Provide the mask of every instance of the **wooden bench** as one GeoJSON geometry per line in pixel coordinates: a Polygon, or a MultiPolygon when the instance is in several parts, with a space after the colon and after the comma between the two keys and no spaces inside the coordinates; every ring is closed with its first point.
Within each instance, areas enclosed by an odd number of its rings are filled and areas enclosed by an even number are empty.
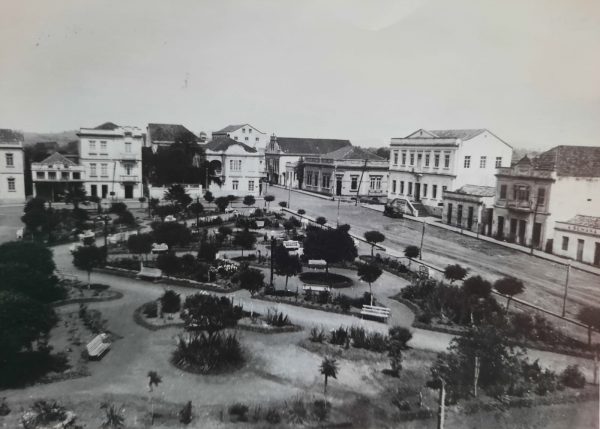
{"type": "Polygon", "coordinates": [[[383,307],[374,306],[368,305],[363,305],[361,312],[361,316],[366,316],[383,319],[386,323],[390,315],[390,309],[383,307]]]}
{"type": "Polygon", "coordinates": [[[309,285],[305,285],[303,287],[303,291],[305,292],[310,292],[308,291],[312,292],[310,293],[317,292],[329,291],[330,288],[327,286],[319,286],[309,285]]]}
{"type": "Polygon", "coordinates": [[[111,344],[108,340],[108,335],[104,333],[98,335],[91,341],[86,345],[86,349],[90,360],[95,359],[99,359],[111,348],[111,344]]]}
{"type": "Polygon", "coordinates": [[[140,271],[137,275],[137,277],[143,278],[156,279],[160,279],[162,276],[162,272],[160,269],[156,268],[146,267],[142,265],[140,271]]]}

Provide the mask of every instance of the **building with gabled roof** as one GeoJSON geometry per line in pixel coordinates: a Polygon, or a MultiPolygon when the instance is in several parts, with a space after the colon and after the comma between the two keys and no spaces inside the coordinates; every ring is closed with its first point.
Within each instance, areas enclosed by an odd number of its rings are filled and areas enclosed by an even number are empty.
{"type": "Polygon", "coordinates": [[[556,241],[554,248],[554,253],[558,255],[600,267],[600,216],[593,216],[577,215],[567,220],[556,222],[554,228],[554,234],[556,241]]]}
{"type": "Polygon", "coordinates": [[[495,179],[496,168],[510,166],[512,154],[512,147],[487,129],[424,130],[420,129],[403,138],[392,138],[389,166],[390,172],[388,192],[388,199],[402,199],[417,212],[441,217],[443,209],[443,191],[454,191],[466,185],[487,186],[495,186],[495,179]]]}
{"type": "Polygon", "coordinates": [[[264,177],[263,156],[260,151],[242,142],[226,137],[218,137],[205,145],[205,156],[210,165],[210,170],[215,172],[208,189],[215,197],[228,195],[243,196],[250,195],[257,196],[261,195],[264,177]]]}
{"type": "Polygon", "coordinates": [[[198,144],[199,140],[195,134],[184,126],[180,124],[170,124],[148,123],[146,130],[146,136],[145,147],[151,147],[155,154],[159,147],[168,147],[176,142],[185,143],[183,142],[198,144]]]}
{"type": "Polygon", "coordinates": [[[479,233],[491,235],[491,230],[493,218],[493,210],[496,188],[491,186],[465,185],[454,191],[443,190],[443,206],[442,221],[446,224],[479,233]]]}
{"type": "Polygon", "coordinates": [[[494,222],[493,233],[497,238],[555,253],[562,244],[554,242],[556,222],[566,222],[576,216],[597,216],[600,212],[600,147],[584,146],[557,146],[532,158],[524,157],[512,166],[498,169],[497,176],[496,198],[494,205],[494,222]]]}
{"type": "Polygon", "coordinates": [[[31,163],[31,178],[33,185],[33,197],[41,197],[52,202],[61,201],[63,196],[67,190],[73,187],[81,185],[85,182],[85,167],[74,162],[65,156],[57,152],[55,152],[42,161],[31,163]]]}
{"type": "Polygon", "coordinates": [[[212,133],[212,138],[216,139],[228,137],[234,140],[245,144],[260,151],[264,151],[266,144],[267,146],[268,139],[267,134],[259,130],[250,124],[246,123],[245,124],[229,125],[220,130],[216,131],[212,133]]]}
{"type": "Polygon", "coordinates": [[[9,129],[0,129],[0,203],[24,202],[26,197],[25,192],[24,170],[25,170],[23,145],[24,139],[22,133],[9,129]]]}

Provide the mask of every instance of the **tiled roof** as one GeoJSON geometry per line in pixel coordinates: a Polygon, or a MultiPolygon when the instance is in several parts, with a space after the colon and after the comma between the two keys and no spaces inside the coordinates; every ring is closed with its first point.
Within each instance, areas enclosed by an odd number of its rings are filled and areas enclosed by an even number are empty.
{"type": "Polygon", "coordinates": [[[345,146],[341,148],[329,153],[322,156],[325,158],[330,158],[336,160],[364,160],[366,159],[376,161],[385,161],[387,160],[371,152],[355,146],[345,146]]]}
{"type": "MultiPolygon", "coordinates": [[[[536,169],[556,171],[558,176],[582,177],[600,177],[600,147],[586,146],[557,146],[530,160],[530,161],[536,169]]],[[[528,161],[523,159],[518,164],[528,161]]]]}
{"type": "Polygon", "coordinates": [[[454,192],[458,193],[472,195],[484,197],[491,197],[495,196],[495,187],[484,186],[474,185],[465,185],[454,192]]]}
{"type": "Polygon", "coordinates": [[[256,154],[257,150],[249,146],[244,143],[234,140],[228,137],[220,137],[213,140],[205,145],[206,149],[213,151],[226,151],[230,147],[234,145],[240,145],[247,152],[256,154]]]}
{"type": "Polygon", "coordinates": [[[118,128],[119,128],[119,126],[111,122],[106,122],[102,124],[94,128],[94,129],[101,130],[114,130],[118,128]]]}
{"type": "Polygon", "coordinates": [[[460,139],[464,141],[472,138],[486,131],[486,129],[459,129],[455,130],[425,130],[428,132],[439,138],[445,138],[460,139]]]}
{"type": "Polygon", "coordinates": [[[163,142],[188,141],[197,141],[195,134],[182,125],[178,124],[164,124],[150,123],[148,126],[148,133],[152,139],[151,143],[156,141],[163,142]]]}
{"type": "Polygon", "coordinates": [[[57,164],[61,164],[70,166],[74,166],[78,165],[76,164],[61,154],[57,152],[56,152],[51,155],[45,159],[38,163],[40,164],[51,165],[57,164]]]}
{"type": "Polygon", "coordinates": [[[600,217],[579,215],[577,215],[569,220],[565,223],[591,228],[600,229],[600,217]]]}
{"type": "Polygon", "coordinates": [[[287,137],[276,137],[277,144],[284,153],[295,154],[321,154],[323,155],[337,150],[343,147],[351,146],[350,140],[332,139],[293,138],[287,137]]]}
{"type": "Polygon", "coordinates": [[[0,142],[13,143],[19,142],[23,142],[24,139],[22,134],[18,132],[14,131],[10,129],[0,129],[0,142]]]}
{"type": "Polygon", "coordinates": [[[222,129],[218,131],[216,131],[212,134],[220,134],[230,132],[232,132],[248,124],[240,124],[238,125],[229,125],[222,129]]]}

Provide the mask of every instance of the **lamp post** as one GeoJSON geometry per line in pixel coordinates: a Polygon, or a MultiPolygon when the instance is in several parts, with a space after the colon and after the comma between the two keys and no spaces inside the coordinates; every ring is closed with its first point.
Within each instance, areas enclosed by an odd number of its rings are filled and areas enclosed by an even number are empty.
{"type": "Polygon", "coordinates": [[[339,227],[339,216],[340,210],[341,196],[342,195],[338,196],[337,214],[336,226],[339,227]]]}
{"type": "Polygon", "coordinates": [[[419,259],[422,260],[422,252],[424,239],[425,231],[425,220],[423,219],[422,227],[422,231],[421,240],[419,251],[419,259]]]}
{"type": "Polygon", "coordinates": [[[108,247],[107,238],[108,232],[107,225],[108,227],[108,222],[111,218],[107,215],[103,215],[105,216],[99,216],[95,219],[98,221],[104,222],[103,235],[104,233],[104,247],[105,259],[106,259],[108,251],[108,247]]]}

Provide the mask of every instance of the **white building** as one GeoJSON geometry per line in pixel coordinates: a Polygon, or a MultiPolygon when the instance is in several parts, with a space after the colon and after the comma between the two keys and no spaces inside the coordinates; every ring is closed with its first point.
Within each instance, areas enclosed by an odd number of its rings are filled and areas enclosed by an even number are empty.
{"type": "Polygon", "coordinates": [[[22,134],[8,129],[0,129],[0,203],[24,202],[26,198],[25,194],[24,173],[24,161],[23,138],[22,134]]]}
{"type": "Polygon", "coordinates": [[[31,164],[31,176],[33,187],[33,197],[41,197],[51,202],[60,201],[62,196],[70,188],[84,183],[85,179],[85,167],[75,163],[58,152],[56,152],[40,162],[31,164]]]}
{"type": "Polygon", "coordinates": [[[557,146],[532,159],[525,157],[511,167],[498,169],[494,215],[493,234],[499,239],[541,249],[555,253],[561,244],[554,241],[555,222],[566,222],[578,215],[597,216],[600,212],[600,147],[578,146],[557,146]]]}
{"type": "Polygon", "coordinates": [[[241,124],[239,125],[230,125],[218,131],[213,132],[212,135],[213,140],[228,137],[236,141],[242,142],[252,148],[254,148],[260,151],[264,150],[269,140],[267,134],[261,131],[249,124],[241,124]]]}
{"type": "Polygon", "coordinates": [[[390,173],[388,191],[388,199],[405,198],[419,208],[419,212],[424,211],[436,216],[441,216],[443,191],[455,191],[465,185],[495,186],[495,179],[496,168],[510,166],[512,155],[512,147],[489,131],[485,129],[459,130],[425,130],[421,129],[404,138],[391,138],[390,173]]]}
{"type": "Polygon", "coordinates": [[[556,242],[554,249],[555,254],[600,267],[600,217],[596,216],[589,216],[577,215],[566,221],[555,222],[554,235],[556,242]]]}
{"type": "Polygon", "coordinates": [[[94,128],[81,128],[78,134],[79,138],[79,146],[80,164],[85,168],[85,188],[88,195],[102,198],[129,199],[136,199],[143,196],[142,173],[142,157],[143,135],[142,130],[136,127],[120,126],[108,122],[94,128]]]}
{"type": "Polygon", "coordinates": [[[264,172],[261,161],[262,157],[258,150],[242,142],[234,140],[228,137],[223,137],[210,141],[205,147],[205,155],[215,173],[215,179],[219,179],[217,184],[212,180],[208,189],[215,197],[228,195],[241,196],[251,195],[258,196],[262,194],[262,181],[264,177],[264,172]]]}

